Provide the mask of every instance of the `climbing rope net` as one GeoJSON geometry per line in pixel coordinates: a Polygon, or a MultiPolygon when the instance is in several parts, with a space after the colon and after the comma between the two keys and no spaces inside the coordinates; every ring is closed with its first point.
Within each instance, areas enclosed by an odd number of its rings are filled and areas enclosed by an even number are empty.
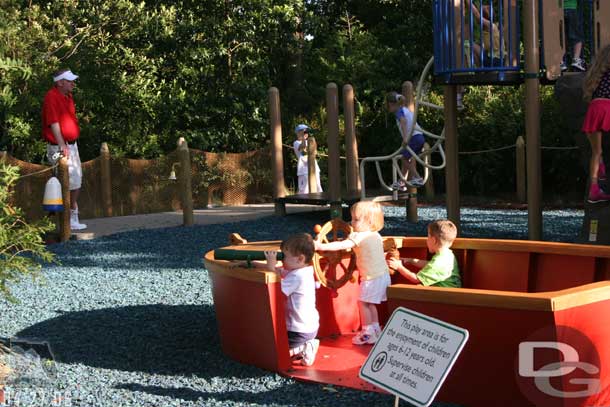
{"type": "Polygon", "coordinates": [[[437,110],[444,110],[443,106],[438,105],[422,100],[422,92],[424,81],[428,76],[434,61],[433,56],[428,62],[422,72],[418,82],[416,90],[415,105],[413,115],[413,123],[405,140],[395,152],[389,155],[363,158],[360,167],[361,193],[361,199],[366,199],[365,167],[367,163],[374,163],[375,165],[379,181],[383,188],[392,192],[397,200],[398,191],[390,186],[400,180],[404,182],[408,187],[416,187],[407,179],[407,175],[403,173],[400,167],[400,161],[404,150],[408,151],[417,162],[424,168],[423,183],[427,182],[429,175],[429,170],[436,170],[443,169],[446,164],[446,158],[442,144],[444,140],[444,128],[440,135],[434,134],[416,125],[419,107],[422,106],[437,110]],[[417,152],[413,151],[409,145],[412,136],[416,129],[430,139],[434,140],[431,147],[417,152]],[[392,171],[392,182],[389,186],[384,180],[381,169],[381,163],[391,161],[392,171]],[[441,163],[437,165],[431,164],[430,157],[433,152],[438,152],[441,158],[441,163]]]}

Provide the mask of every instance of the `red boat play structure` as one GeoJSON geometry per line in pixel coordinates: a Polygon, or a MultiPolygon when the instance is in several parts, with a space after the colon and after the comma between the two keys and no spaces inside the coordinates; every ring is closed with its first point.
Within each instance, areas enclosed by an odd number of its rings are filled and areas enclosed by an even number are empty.
{"type": "MultiPolygon", "coordinates": [[[[401,306],[469,330],[470,338],[439,393],[438,399],[471,407],[484,406],[610,406],[610,345],[610,247],[543,242],[458,238],[453,246],[463,278],[464,288],[442,288],[407,285],[398,274],[393,275],[387,302],[379,309],[382,324],[393,310],[401,306]],[[545,344],[550,342],[566,344],[578,352],[578,360],[555,349],[540,349],[530,369],[552,368],[552,363],[566,363],[561,376],[536,378],[521,374],[519,356],[521,343],[545,344]],[[550,396],[553,390],[564,397],[550,396]]],[[[358,372],[371,347],[352,345],[351,338],[360,325],[357,301],[358,285],[354,278],[344,277],[350,271],[351,253],[343,253],[342,258],[317,258],[326,285],[317,290],[317,305],[321,320],[319,335],[321,344],[315,364],[311,367],[293,366],[289,358],[283,300],[279,280],[275,273],[237,265],[232,261],[215,259],[214,251],[209,251],[204,261],[213,283],[213,295],[222,347],[225,353],[235,360],[303,380],[367,390],[379,390],[359,379],[358,372]]],[[[403,257],[427,258],[425,238],[385,237],[385,247],[395,246],[403,257]]],[[[279,249],[279,241],[236,243],[224,248],[254,255],[266,249],[279,249]]]]}

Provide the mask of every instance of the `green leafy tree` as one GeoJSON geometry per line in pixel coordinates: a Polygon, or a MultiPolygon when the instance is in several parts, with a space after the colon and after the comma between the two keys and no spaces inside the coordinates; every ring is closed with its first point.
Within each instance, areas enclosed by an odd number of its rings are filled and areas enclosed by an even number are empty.
{"type": "Polygon", "coordinates": [[[47,250],[42,237],[44,233],[53,229],[53,225],[44,220],[33,223],[26,222],[20,209],[15,207],[11,203],[11,188],[19,177],[18,168],[0,162],[0,295],[11,300],[15,300],[10,291],[10,284],[18,281],[26,276],[37,278],[41,276],[41,262],[51,262],[54,258],[53,254],[47,250]]]}

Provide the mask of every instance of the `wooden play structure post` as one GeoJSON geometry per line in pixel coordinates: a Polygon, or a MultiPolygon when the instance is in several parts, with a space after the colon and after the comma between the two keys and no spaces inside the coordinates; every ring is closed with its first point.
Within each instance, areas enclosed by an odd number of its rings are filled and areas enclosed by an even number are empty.
{"type": "Polygon", "coordinates": [[[106,142],[103,142],[100,151],[100,178],[102,202],[103,212],[103,216],[108,217],[113,217],[112,199],[111,176],[110,155],[109,148],[106,142]]]}
{"type": "Polygon", "coordinates": [[[277,198],[282,198],[286,196],[286,190],[283,171],[282,136],[280,104],[279,90],[275,87],[271,87],[268,92],[269,102],[270,126],[272,149],[272,165],[273,187],[273,196],[275,203],[275,216],[286,216],[286,208],[285,203],[277,201],[277,198]]]}
{"type": "Polygon", "coordinates": [[[338,86],[334,83],[329,83],[326,88],[327,125],[328,133],[327,141],[328,145],[328,171],[330,208],[331,218],[342,217],[341,202],[341,182],[340,159],[338,136],[339,132],[338,105],[338,86]]]}
{"type": "Polygon", "coordinates": [[[321,192],[317,190],[317,176],[316,165],[317,147],[317,143],[314,137],[309,136],[307,140],[308,171],[308,184],[309,192],[312,193],[321,192]]]}
{"type": "Polygon", "coordinates": [[[361,187],[360,184],[358,158],[358,152],[355,128],[354,90],[351,85],[347,84],[343,86],[343,106],[345,126],[345,136],[346,166],[347,190],[348,195],[359,195],[361,187]]]}
{"type": "Polygon", "coordinates": [[[457,122],[457,85],[446,85],[444,91],[444,107],[445,141],[446,163],[445,171],[446,187],[446,196],[447,216],[456,226],[459,232],[461,228],[460,224],[459,167],[458,155],[457,122]]]}
{"type": "MultiPolygon", "coordinates": [[[[413,187],[408,187],[408,198],[406,202],[406,208],[407,218],[408,222],[413,223],[417,223],[418,219],[417,206],[417,188],[413,187]]],[[[409,110],[413,113],[415,109],[414,100],[413,84],[409,81],[403,82],[401,91],[403,96],[406,98],[406,105],[409,110]]]]}
{"type": "Polygon", "coordinates": [[[542,236],[541,182],[541,157],[540,124],[539,72],[540,66],[539,43],[538,0],[524,0],[523,9],[524,42],[525,54],[525,114],[527,169],[527,193],[528,215],[528,234],[530,240],[540,240],[542,236]]]}
{"type": "Polygon", "coordinates": [[[69,240],[71,235],[70,216],[70,208],[71,210],[70,198],[69,177],[68,162],[66,157],[61,157],[59,161],[58,172],[58,178],[61,185],[63,205],[63,212],[59,212],[59,236],[61,243],[69,240]]]}
{"type": "Polygon", "coordinates": [[[610,44],[610,24],[607,23],[610,21],[610,3],[606,0],[594,0],[592,5],[595,11],[594,14],[593,47],[596,53],[600,51],[606,45],[610,44]]]}
{"type": "Polygon", "coordinates": [[[183,226],[192,226],[194,222],[192,193],[191,178],[191,167],[190,154],[187,143],[183,137],[180,137],[177,144],[178,146],[178,153],[180,172],[179,182],[180,190],[180,195],[183,213],[183,226]]]}
{"type": "Polygon", "coordinates": [[[522,136],[518,136],[516,143],[516,187],[517,199],[519,203],[524,203],[526,200],[526,162],[525,141],[522,136]]]}

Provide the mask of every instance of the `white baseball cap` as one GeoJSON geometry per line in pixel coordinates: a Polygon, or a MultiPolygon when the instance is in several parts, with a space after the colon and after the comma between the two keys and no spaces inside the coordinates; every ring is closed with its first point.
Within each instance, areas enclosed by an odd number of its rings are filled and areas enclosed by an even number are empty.
{"type": "Polygon", "coordinates": [[[64,80],[73,81],[77,79],[79,75],[75,75],[71,70],[67,70],[58,75],[53,77],[54,82],[58,82],[60,80],[64,80]]]}
{"type": "Polygon", "coordinates": [[[295,133],[298,133],[300,131],[309,129],[309,126],[308,126],[304,124],[300,124],[295,127],[295,133]]]}

